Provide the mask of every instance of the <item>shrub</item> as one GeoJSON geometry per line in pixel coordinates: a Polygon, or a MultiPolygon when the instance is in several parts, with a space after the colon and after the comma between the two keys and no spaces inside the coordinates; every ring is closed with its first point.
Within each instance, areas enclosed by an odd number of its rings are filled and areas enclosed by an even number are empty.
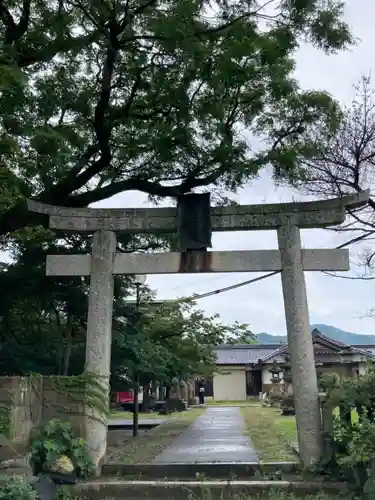
{"type": "Polygon", "coordinates": [[[331,438],[333,453],[331,461],[323,465],[327,471],[352,483],[363,498],[375,499],[375,483],[374,478],[375,470],[375,371],[371,367],[369,372],[365,375],[356,379],[351,378],[340,380],[334,377],[331,381],[325,380],[325,385],[327,392],[327,402],[333,409],[333,431],[331,438]]]}
{"type": "Polygon", "coordinates": [[[89,456],[85,440],[74,435],[72,425],[68,422],[55,419],[50,421],[40,428],[37,433],[37,438],[33,440],[31,448],[31,463],[36,474],[43,471],[49,466],[60,458],[65,456],[69,458],[73,464],[76,475],[80,478],[86,478],[93,472],[93,465],[89,456]]]}
{"type": "Polygon", "coordinates": [[[31,487],[23,476],[14,475],[3,478],[0,481],[0,500],[37,500],[38,498],[36,491],[31,487]]]}

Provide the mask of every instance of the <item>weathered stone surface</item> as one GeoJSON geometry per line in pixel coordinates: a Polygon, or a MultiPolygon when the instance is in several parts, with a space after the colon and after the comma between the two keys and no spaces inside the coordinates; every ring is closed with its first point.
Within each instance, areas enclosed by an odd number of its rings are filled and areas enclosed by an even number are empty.
{"type": "Polygon", "coordinates": [[[196,403],[195,390],[195,386],[194,382],[190,381],[187,384],[188,402],[189,405],[195,405],[196,403]]]}
{"type": "MultiPolygon", "coordinates": [[[[281,256],[279,250],[255,250],[251,251],[223,251],[191,254],[188,261],[183,254],[176,252],[145,254],[116,254],[114,263],[113,272],[118,275],[149,274],[199,273],[252,272],[265,271],[263,272],[282,271],[281,256]]],[[[307,249],[302,251],[302,263],[305,271],[349,271],[349,252],[345,249],[307,249]]],[[[47,259],[47,276],[89,276],[91,271],[91,255],[49,255],[47,259]]]]}
{"type": "Polygon", "coordinates": [[[57,500],[57,487],[51,478],[44,476],[37,476],[31,483],[31,485],[38,495],[39,500],[57,500]]]}
{"type": "Polygon", "coordinates": [[[279,248],[281,252],[283,269],[281,274],[288,339],[288,346],[291,359],[291,365],[293,389],[295,397],[295,407],[301,459],[306,466],[310,466],[318,462],[321,456],[320,409],[318,399],[318,388],[312,338],[309,329],[309,318],[306,289],[301,253],[301,244],[299,228],[292,224],[279,228],[278,233],[279,248]]]}
{"type": "MultiPolygon", "coordinates": [[[[101,382],[104,394],[109,397],[110,358],[111,354],[113,293],[113,267],[116,248],[116,237],[113,232],[94,232],[92,244],[91,276],[87,328],[86,355],[86,371],[98,376],[101,382]]],[[[86,425],[85,435],[91,456],[98,473],[104,460],[106,451],[107,431],[106,419],[101,411],[93,408],[87,408],[86,425]]]]}
{"type": "Polygon", "coordinates": [[[47,255],[46,262],[46,276],[89,276],[91,272],[91,254],[84,255],[80,255],[47,255]]]}
{"type": "Polygon", "coordinates": [[[171,480],[186,479],[196,479],[198,475],[202,478],[212,478],[229,480],[227,478],[248,479],[254,479],[254,475],[261,474],[265,476],[270,475],[275,477],[279,472],[282,476],[291,475],[297,476],[300,471],[300,464],[297,460],[293,462],[239,462],[188,463],[178,464],[140,464],[108,463],[103,466],[102,475],[109,477],[121,477],[126,478],[126,476],[147,478],[148,479],[167,479],[171,480]]]}
{"type": "Polygon", "coordinates": [[[39,399],[39,396],[42,385],[41,377],[37,378],[21,377],[0,377],[0,404],[2,415],[8,422],[8,427],[5,432],[6,436],[3,436],[0,441],[0,457],[3,457],[3,451],[10,445],[22,453],[24,447],[28,445],[31,429],[40,423],[42,411],[39,399]],[[8,443],[5,439],[9,439],[8,443]]]}
{"type": "MultiPolygon", "coordinates": [[[[345,219],[345,209],[366,205],[370,193],[367,191],[362,193],[351,195],[341,198],[321,201],[278,204],[246,205],[234,205],[226,207],[217,207],[211,208],[211,223],[213,231],[229,231],[275,229],[292,218],[295,224],[303,228],[314,227],[324,227],[342,223],[345,219]]],[[[46,205],[32,200],[28,200],[28,210],[50,215],[50,228],[83,232],[92,232],[96,230],[109,231],[123,231],[132,233],[143,232],[174,232],[178,230],[177,208],[127,209],[109,209],[69,208],[46,205]]]]}
{"type": "Polygon", "coordinates": [[[18,457],[0,462],[0,470],[5,472],[9,474],[13,474],[29,476],[33,476],[33,472],[32,468],[30,464],[30,457],[31,456],[27,455],[23,457],[18,457]]]}
{"type": "MultiPolygon", "coordinates": [[[[215,499],[220,498],[230,499],[243,498],[253,499],[258,498],[266,498],[278,491],[282,495],[294,494],[298,498],[319,494],[326,493],[331,500],[338,500],[343,498],[343,493],[347,493],[347,486],[344,482],[339,483],[312,481],[267,480],[263,479],[259,480],[232,480],[229,473],[225,480],[165,480],[160,481],[132,480],[119,480],[86,482],[75,485],[73,491],[78,497],[89,498],[93,500],[111,499],[116,500],[124,499],[131,500],[186,500],[186,498],[200,498],[204,496],[215,499]]],[[[226,464],[229,472],[230,467],[226,464]]]]}
{"type": "Polygon", "coordinates": [[[168,399],[165,403],[165,404],[164,408],[167,413],[172,412],[179,412],[187,410],[187,402],[181,399],[168,399]]]}
{"type": "Polygon", "coordinates": [[[180,381],[180,398],[184,401],[188,401],[187,385],[186,382],[182,381],[180,381]]]}
{"type": "Polygon", "coordinates": [[[180,398],[180,388],[179,381],[177,378],[173,378],[171,383],[168,400],[179,400],[180,398]]]}

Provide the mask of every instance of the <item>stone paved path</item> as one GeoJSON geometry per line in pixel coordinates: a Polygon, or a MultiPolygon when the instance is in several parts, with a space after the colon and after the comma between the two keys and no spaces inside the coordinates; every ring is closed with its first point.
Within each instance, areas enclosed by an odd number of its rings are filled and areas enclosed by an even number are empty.
{"type": "Polygon", "coordinates": [[[250,440],[244,432],[245,424],[239,407],[221,407],[219,408],[210,408],[192,424],[162,452],[155,459],[154,464],[191,463],[208,463],[216,462],[227,463],[260,462],[250,440]]]}

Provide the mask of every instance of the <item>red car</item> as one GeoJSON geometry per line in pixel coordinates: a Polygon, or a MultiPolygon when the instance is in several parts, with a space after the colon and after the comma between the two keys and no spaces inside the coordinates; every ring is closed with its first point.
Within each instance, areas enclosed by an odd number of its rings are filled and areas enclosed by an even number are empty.
{"type": "Polygon", "coordinates": [[[134,403],[134,398],[133,391],[129,391],[125,392],[117,392],[116,395],[116,402],[119,403],[134,403]]]}

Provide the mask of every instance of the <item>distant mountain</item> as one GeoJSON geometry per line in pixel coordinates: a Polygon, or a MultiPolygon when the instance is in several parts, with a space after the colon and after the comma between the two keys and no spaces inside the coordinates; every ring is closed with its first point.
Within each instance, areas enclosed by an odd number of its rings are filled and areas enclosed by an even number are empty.
{"type": "MultiPolygon", "coordinates": [[[[322,333],[328,337],[334,340],[342,342],[346,344],[353,345],[360,345],[371,344],[375,345],[375,335],[364,335],[348,332],[332,326],[323,324],[315,324],[310,326],[311,331],[316,328],[322,333]]],[[[286,343],[287,337],[278,335],[273,335],[266,333],[260,333],[255,335],[259,343],[270,344],[286,343]]]]}
{"type": "Polygon", "coordinates": [[[255,334],[255,336],[259,343],[266,344],[278,344],[285,343],[287,338],[286,336],[274,335],[262,332],[263,333],[255,334]]]}

